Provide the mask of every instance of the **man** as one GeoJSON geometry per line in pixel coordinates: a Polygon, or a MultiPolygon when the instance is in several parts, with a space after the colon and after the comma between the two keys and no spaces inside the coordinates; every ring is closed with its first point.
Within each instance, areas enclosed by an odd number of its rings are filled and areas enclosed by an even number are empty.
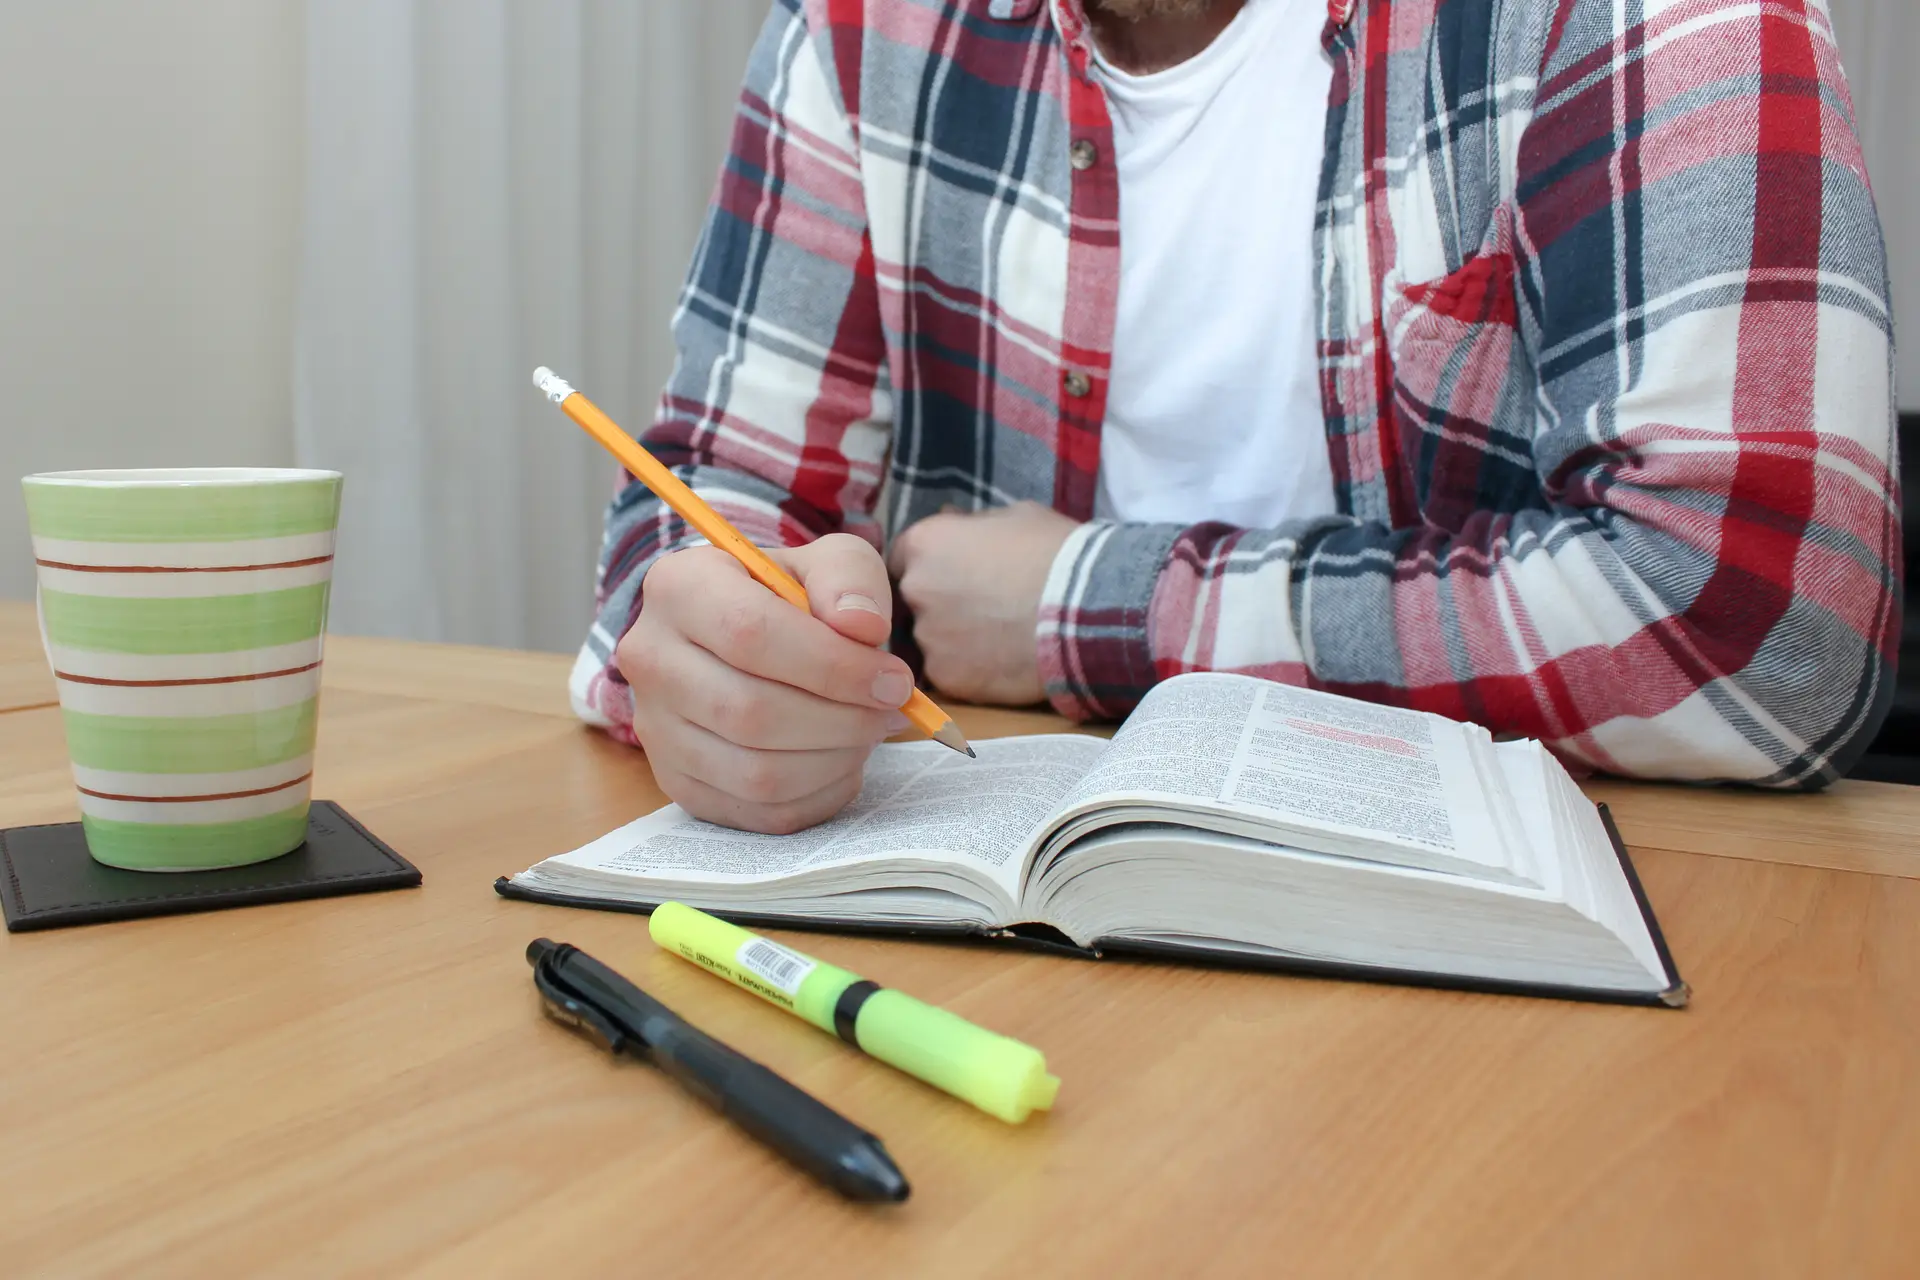
{"type": "Polygon", "coordinates": [[[863,763],[910,689],[908,663],[882,649],[899,592],[929,682],[956,701],[1051,704],[1075,719],[1122,717],[1157,679],[1196,669],[1234,670],[1433,711],[1544,740],[1572,763],[1612,773],[1813,788],[1840,775],[1885,714],[1899,614],[1890,327],[1883,249],[1825,8],[1809,0],[1508,0],[779,0],[751,59],[732,144],[675,324],[679,363],[645,444],[806,583],[813,616],[786,607],[632,485],[610,509],[599,615],[575,678],[581,713],[644,745],[663,790],[698,816],[746,828],[787,831],[827,818],[857,793],[863,763]]]}

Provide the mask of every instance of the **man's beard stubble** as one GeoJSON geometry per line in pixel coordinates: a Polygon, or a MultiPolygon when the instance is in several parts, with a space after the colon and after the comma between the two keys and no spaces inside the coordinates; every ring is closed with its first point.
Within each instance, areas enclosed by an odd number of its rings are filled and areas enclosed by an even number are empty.
{"type": "Polygon", "coordinates": [[[1122,20],[1135,21],[1150,17],[1190,17],[1202,14],[1212,7],[1213,0],[1093,0],[1093,6],[1122,20]]]}

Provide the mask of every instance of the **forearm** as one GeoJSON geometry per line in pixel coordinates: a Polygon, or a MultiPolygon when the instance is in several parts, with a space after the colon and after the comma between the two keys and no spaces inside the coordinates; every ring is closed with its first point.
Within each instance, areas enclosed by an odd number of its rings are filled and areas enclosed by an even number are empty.
{"type": "Polygon", "coordinates": [[[1188,670],[1228,670],[1439,713],[1542,740],[1570,759],[1616,774],[1793,786],[1820,785],[1878,723],[1895,636],[1897,592],[1891,563],[1805,551],[1744,593],[1714,586],[1727,572],[1684,540],[1610,513],[1601,523],[1575,510],[1488,520],[1479,536],[1399,531],[1329,520],[1287,531],[1249,531],[1220,526],[1088,526],[1074,536],[1056,560],[1039,629],[1042,667],[1054,705],[1076,719],[1123,716],[1154,681],[1188,670]]]}

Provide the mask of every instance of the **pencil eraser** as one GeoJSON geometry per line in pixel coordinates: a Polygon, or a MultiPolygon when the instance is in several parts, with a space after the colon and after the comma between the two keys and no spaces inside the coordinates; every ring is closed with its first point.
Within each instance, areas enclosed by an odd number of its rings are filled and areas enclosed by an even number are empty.
{"type": "Polygon", "coordinates": [[[556,404],[561,403],[574,393],[574,389],[545,366],[541,366],[534,371],[533,382],[537,388],[556,404]]]}

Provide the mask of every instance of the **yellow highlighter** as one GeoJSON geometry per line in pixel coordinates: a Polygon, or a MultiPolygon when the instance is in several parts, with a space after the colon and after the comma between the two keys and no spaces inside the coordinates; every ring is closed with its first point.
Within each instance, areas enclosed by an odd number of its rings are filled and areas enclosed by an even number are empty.
{"type": "Polygon", "coordinates": [[[985,1030],[957,1016],[819,961],[683,904],[667,902],[654,909],[649,930],[656,944],[699,965],[880,1059],[1009,1123],[1022,1123],[1033,1110],[1051,1108],[1060,1083],[1048,1072],[1040,1050],[985,1030]]]}

